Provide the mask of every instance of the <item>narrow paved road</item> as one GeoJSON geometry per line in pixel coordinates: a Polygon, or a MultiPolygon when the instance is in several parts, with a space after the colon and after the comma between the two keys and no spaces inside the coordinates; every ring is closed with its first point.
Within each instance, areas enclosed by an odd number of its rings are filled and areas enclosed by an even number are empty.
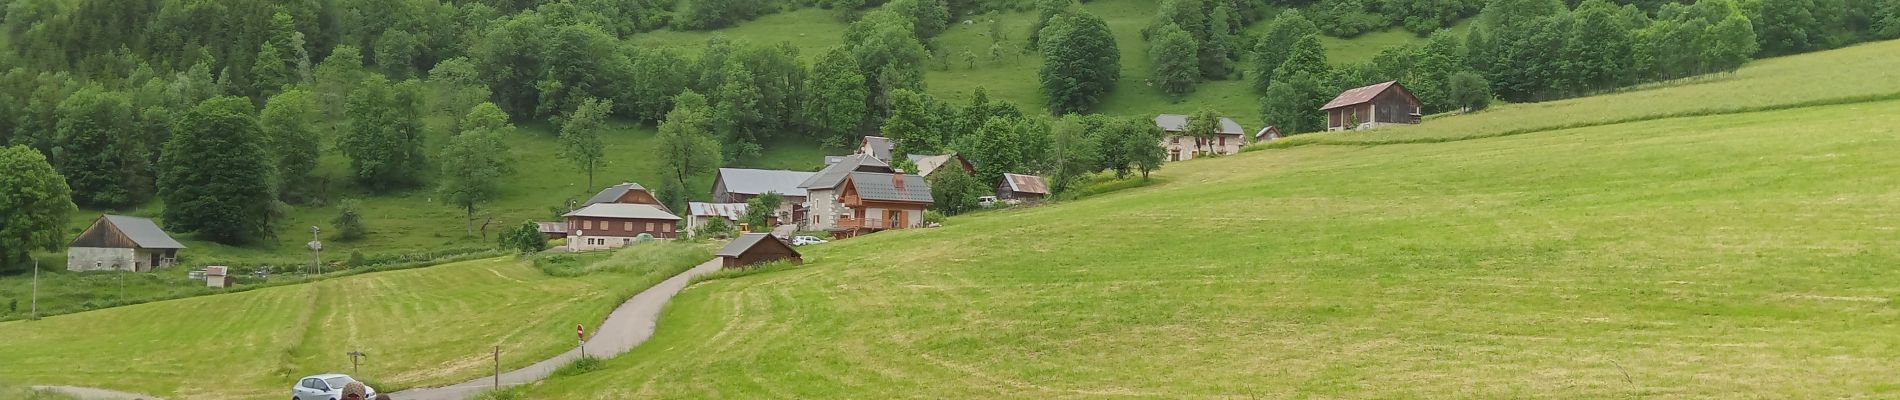
{"type": "MultiPolygon", "coordinates": [[[[634,296],[611,313],[602,325],[592,330],[593,335],[585,347],[589,355],[604,358],[621,355],[649,339],[655,331],[657,319],[664,305],[687,285],[693,277],[721,269],[721,263],[717,258],[664,281],[634,296]]],[[[491,376],[447,387],[416,389],[393,393],[392,398],[399,400],[464,400],[493,388],[497,381],[491,376]]],[[[579,358],[581,349],[574,349],[553,358],[522,368],[502,373],[499,379],[501,387],[507,387],[537,382],[549,376],[557,369],[579,358]]]]}
{"type": "Polygon", "coordinates": [[[67,386],[33,386],[32,389],[50,391],[86,400],[162,400],[161,398],[152,396],[115,391],[103,389],[67,386]]]}

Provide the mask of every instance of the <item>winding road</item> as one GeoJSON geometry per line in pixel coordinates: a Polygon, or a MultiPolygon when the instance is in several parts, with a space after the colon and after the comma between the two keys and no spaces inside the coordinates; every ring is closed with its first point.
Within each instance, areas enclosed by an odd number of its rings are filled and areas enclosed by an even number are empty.
{"type": "MultiPolygon", "coordinates": [[[[713,259],[655,285],[636,295],[615,309],[584,346],[590,356],[609,358],[623,354],[649,339],[655,331],[658,317],[665,304],[686,287],[693,277],[721,269],[720,259],[713,259]]],[[[399,400],[463,400],[494,388],[497,382],[495,377],[490,376],[447,387],[415,389],[393,393],[392,398],[399,400]]],[[[508,387],[536,382],[548,377],[557,369],[581,357],[581,349],[574,349],[555,357],[518,369],[502,373],[499,378],[499,386],[508,387]]]]}
{"type": "MultiPolygon", "coordinates": [[[[721,266],[720,260],[715,258],[653,286],[632,297],[614,310],[600,326],[596,327],[593,336],[584,346],[590,356],[609,358],[623,354],[649,339],[655,332],[658,317],[665,304],[686,287],[693,277],[719,270],[721,266]]],[[[396,400],[464,400],[494,388],[497,383],[496,377],[490,376],[451,386],[407,390],[390,394],[396,400]]],[[[499,378],[499,386],[508,387],[532,383],[547,378],[557,369],[579,358],[582,350],[574,349],[549,359],[518,369],[502,373],[499,378]]],[[[51,391],[86,400],[162,400],[158,397],[102,389],[70,386],[34,386],[35,389],[51,391]]]]}

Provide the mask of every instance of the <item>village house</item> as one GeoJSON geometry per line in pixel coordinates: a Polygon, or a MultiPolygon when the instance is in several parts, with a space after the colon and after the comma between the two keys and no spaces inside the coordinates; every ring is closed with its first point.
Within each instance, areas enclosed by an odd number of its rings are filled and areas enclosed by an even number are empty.
{"type": "Polygon", "coordinates": [[[1217,136],[1211,139],[1194,137],[1185,133],[1189,124],[1189,116],[1170,114],[1161,114],[1154,118],[1156,125],[1167,132],[1163,139],[1168,161],[1185,161],[1204,154],[1229,155],[1239,153],[1241,146],[1245,144],[1246,137],[1243,127],[1231,118],[1220,117],[1220,128],[1217,136]]]}
{"type": "Polygon", "coordinates": [[[852,172],[870,172],[891,173],[895,172],[888,164],[868,154],[855,154],[848,156],[843,156],[797,186],[807,191],[807,203],[808,209],[805,229],[820,230],[836,229],[839,219],[853,214],[841,203],[839,191],[852,172]]]}
{"type": "Polygon", "coordinates": [[[856,153],[869,155],[887,163],[893,162],[893,152],[895,144],[888,138],[880,136],[864,136],[856,153]]]}
{"type": "Polygon", "coordinates": [[[799,184],[811,178],[815,173],[802,171],[745,169],[735,168],[721,168],[717,170],[712,191],[712,195],[714,203],[745,203],[753,198],[768,193],[778,193],[783,199],[774,214],[777,218],[774,224],[794,223],[804,220],[808,209],[804,205],[807,201],[808,194],[806,189],[799,187],[799,184]]]}
{"type": "Polygon", "coordinates": [[[781,239],[766,233],[748,233],[740,236],[718,251],[715,255],[721,258],[723,268],[739,268],[776,261],[786,260],[794,264],[802,263],[802,256],[791,246],[781,239]]]}
{"type": "Polygon", "coordinates": [[[566,224],[570,230],[567,248],[578,251],[615,248],[628,245],[644,234],[656,239],[672,239],[677,237],[676,226],[680,218],[655,205],[649,204],[615,203],[597,203],[566,214],[566,224]]]}
{"type": "Polygon", "coordinates": [[[148,272],[156,268],[168,267],[176,263],[178,250],[186,248],[167,234],[152,220],[144,218],[103,214],[69,244],[67,266],[70,271],[125,271],[148,272]]]}
{"type": "Polygon", "coordinates": [[[685,218],[686,224],[686,231],[688,235],[694,235],[712,219],[717,218],[725,219],[728,224],[736,230],[740,221],[747,209],[747,203],[718,203],[688,202],[689,213],[685,218]]]}
{"type": "Polygon", "coordinates": [[[1043,200],[1052,193],[1041,176],[1005,173],[996,187],[997,198],[1006,202],[1015,203],[1038,202],[1043,200]]]}
{"type": "Polygon", "coordinates": [[[1382,83],[1346,90],[1321,108],[1327,115],[1327,131],[1370,129],[1386,124],[1418,124],[1422,118],[1420,103],[1416,97],[1396,81],[1390,81],[1382,83]]]}
{"type": "Polygon", "coordinates": [[[900,173],[854,172],[848,173],[837,190],[839,203],[844,210],[844,215],[838,217],[834,230],[841,231],[843,235],[850,236],[883,230],[923,227],[923,214],[933,200],[928,184],[921,176],[900,173]]]}

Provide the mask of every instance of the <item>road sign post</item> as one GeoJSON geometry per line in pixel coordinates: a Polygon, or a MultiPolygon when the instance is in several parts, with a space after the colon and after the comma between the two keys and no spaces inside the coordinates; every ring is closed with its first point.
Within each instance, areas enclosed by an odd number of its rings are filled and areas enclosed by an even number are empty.
{"type": "Polygon", "coordinates": [[[311,226],[310,229],[314,239],[308,243],[308,247],[313,251],[313,267],[319,276],[322,273],[321,266],[321,258],[320,254],[321,250],[321,243],[319,237],[320,228],[316,226],[311,226]]]}
{"type": "Polygon", "coordinates": [[[39,266],[38,259],[34,258],[34,272],[32,284],[31,316],[30,319],[37,320],[37,279],[39,275],[39,266]]]}
{"type": "Polygon", "coordinates": [[[356,375],[358,373],[359,361],[360,358],[366,358],[367,354],[363,353],[359,351],[352,351],[346,354],[351,358],[352,362],[352,375],[356,375]]]}
{"type": "Polygon", "coordinates": [[[494,348],[493,358],[494,362],[494,383],[493,390],[499,390],[499,378],[500,374],[499,369],[499,356],[500,348],[497,344],[494,348]]]}

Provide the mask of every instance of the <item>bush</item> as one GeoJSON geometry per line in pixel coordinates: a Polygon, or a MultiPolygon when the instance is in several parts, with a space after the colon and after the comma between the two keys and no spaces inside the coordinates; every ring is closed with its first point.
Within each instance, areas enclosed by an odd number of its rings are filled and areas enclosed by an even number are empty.
{"type": "Polygon", "coordinates": [[[925,224],[937,224],[939,225],[943,224],[947,217],[943,213],[936,210],[927,210],[924,214],[923,219],[925,224]]]}
{"type": "Polygon", "coordinates": [[[367,261],[364,255],[359,251],[353,250],[346,262],[345,265],[351,267],[363,266],[367,264],[367,261]]]}
{"type": "Polygon", "coordinates": [[[346,242],[360,239],[366,236],[368,230],[362,221],[360,202],[354,199],[347,199],[339,203],[338,214],[332,221],[337,232],[333,235],[333,239],[346,242]]]}
{"type": "Polygon", "coordinates": [[[539,231],[537,224],[531,221],[524,221],[523,223],[505,231],[499,236],[499,245],[502,249],[522,254],[528,254],[537,253],[545,250],[548,242],[547,238],[539,231]]]}
{"type": "Polygon", "coordinates": [[[525,392],[527,387],[523,386],[515,386],[506,389],[486,391],[475,397],[474,400],[519,400],[527,398],[525,392]]]}
{"type": "Polygon", "coordinates": [[[553,372],[553,376],[560,377],[566,377],[579,375],[599,370],[605,367],[602,359],[590,356],[583,356],[559,368],[553,372]]]}

